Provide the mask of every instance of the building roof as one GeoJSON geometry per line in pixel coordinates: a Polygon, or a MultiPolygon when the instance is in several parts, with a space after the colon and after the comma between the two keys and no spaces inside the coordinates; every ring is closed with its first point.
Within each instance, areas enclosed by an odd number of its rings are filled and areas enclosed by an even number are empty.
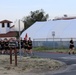
{"type": "Polygon", "coordinates": [[[9,28],[11,28],[15,27],[15,25],[14,25],[9,28]]]}
{"type": "Polygon", "coordinates": [[[16,37],[17,36],[17,32],[15,31],[11,31],[5,34],[0,34],[0,37],[16,37]]]}
{"type": "Polygon", "coordinates": [[[59,18],[59,17],[52,20],[69,20],[76,19],[76,17],[61,17],[59,18]]]}
{"type": "Polygon", "coordinates": [[[12,21],[7,20],[4,20],[0,21],[0,23],[12,23],[12,21]]]}

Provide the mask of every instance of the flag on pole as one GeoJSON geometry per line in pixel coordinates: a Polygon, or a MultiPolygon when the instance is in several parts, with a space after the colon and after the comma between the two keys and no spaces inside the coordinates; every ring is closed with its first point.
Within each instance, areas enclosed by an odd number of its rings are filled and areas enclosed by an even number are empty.
{"type": "Polygon", "coordinates": [[[27,32],[24,38],[24,40],[27,40],[28,38],[27,32]]]}

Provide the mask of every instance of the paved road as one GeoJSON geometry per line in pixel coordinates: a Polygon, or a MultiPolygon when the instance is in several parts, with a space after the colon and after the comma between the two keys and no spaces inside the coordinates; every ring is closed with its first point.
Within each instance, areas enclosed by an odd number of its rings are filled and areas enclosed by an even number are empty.
{"type": "Polygon", "coordinates": [[[59,53],[54,53],[46,52],[48,53],[42,52],[35,52],[35,54],[34,52],[35,56],[46,58],[52,58],[66,63],[68,66],[64,71],[59,71],[55,73],[51,74],[50,73],[44,74],[47,75],[76,75],[76,55],[71,55],[59,53]]]}

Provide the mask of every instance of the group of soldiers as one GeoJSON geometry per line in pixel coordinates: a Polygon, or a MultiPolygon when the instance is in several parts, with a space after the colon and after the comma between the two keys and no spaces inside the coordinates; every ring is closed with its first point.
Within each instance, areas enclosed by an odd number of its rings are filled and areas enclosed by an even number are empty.
{"type": "Polygon", "coordinates": [[[12,49],[12,53],[14,53],[14,49],[16,48],[18,53],[20,48],[21,48],[24,53],[32,53],[32,41],[30,37],[29,37],[28,41],[27,39],[22,40],[21,38],[21,40],[13,39],[12,38],[8,40],[9,39],[0,40],[0,53],[3,54],[9,54],[10,53],[10,49],[12,49]]]}

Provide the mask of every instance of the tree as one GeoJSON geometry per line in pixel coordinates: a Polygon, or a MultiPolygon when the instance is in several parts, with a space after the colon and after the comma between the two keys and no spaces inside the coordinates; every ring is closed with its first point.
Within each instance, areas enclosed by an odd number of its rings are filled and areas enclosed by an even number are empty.
{"type": "Polygon", "coordinates": [[[27,16],[23,18],[24,25],[24,29],[23,32],[25,30],[37,21],[47,21],[47,20],[49,16],[48,14],[45,14],[44,10],[40,9],[42,10],[31,11],[29,16],[27,16]]]}

